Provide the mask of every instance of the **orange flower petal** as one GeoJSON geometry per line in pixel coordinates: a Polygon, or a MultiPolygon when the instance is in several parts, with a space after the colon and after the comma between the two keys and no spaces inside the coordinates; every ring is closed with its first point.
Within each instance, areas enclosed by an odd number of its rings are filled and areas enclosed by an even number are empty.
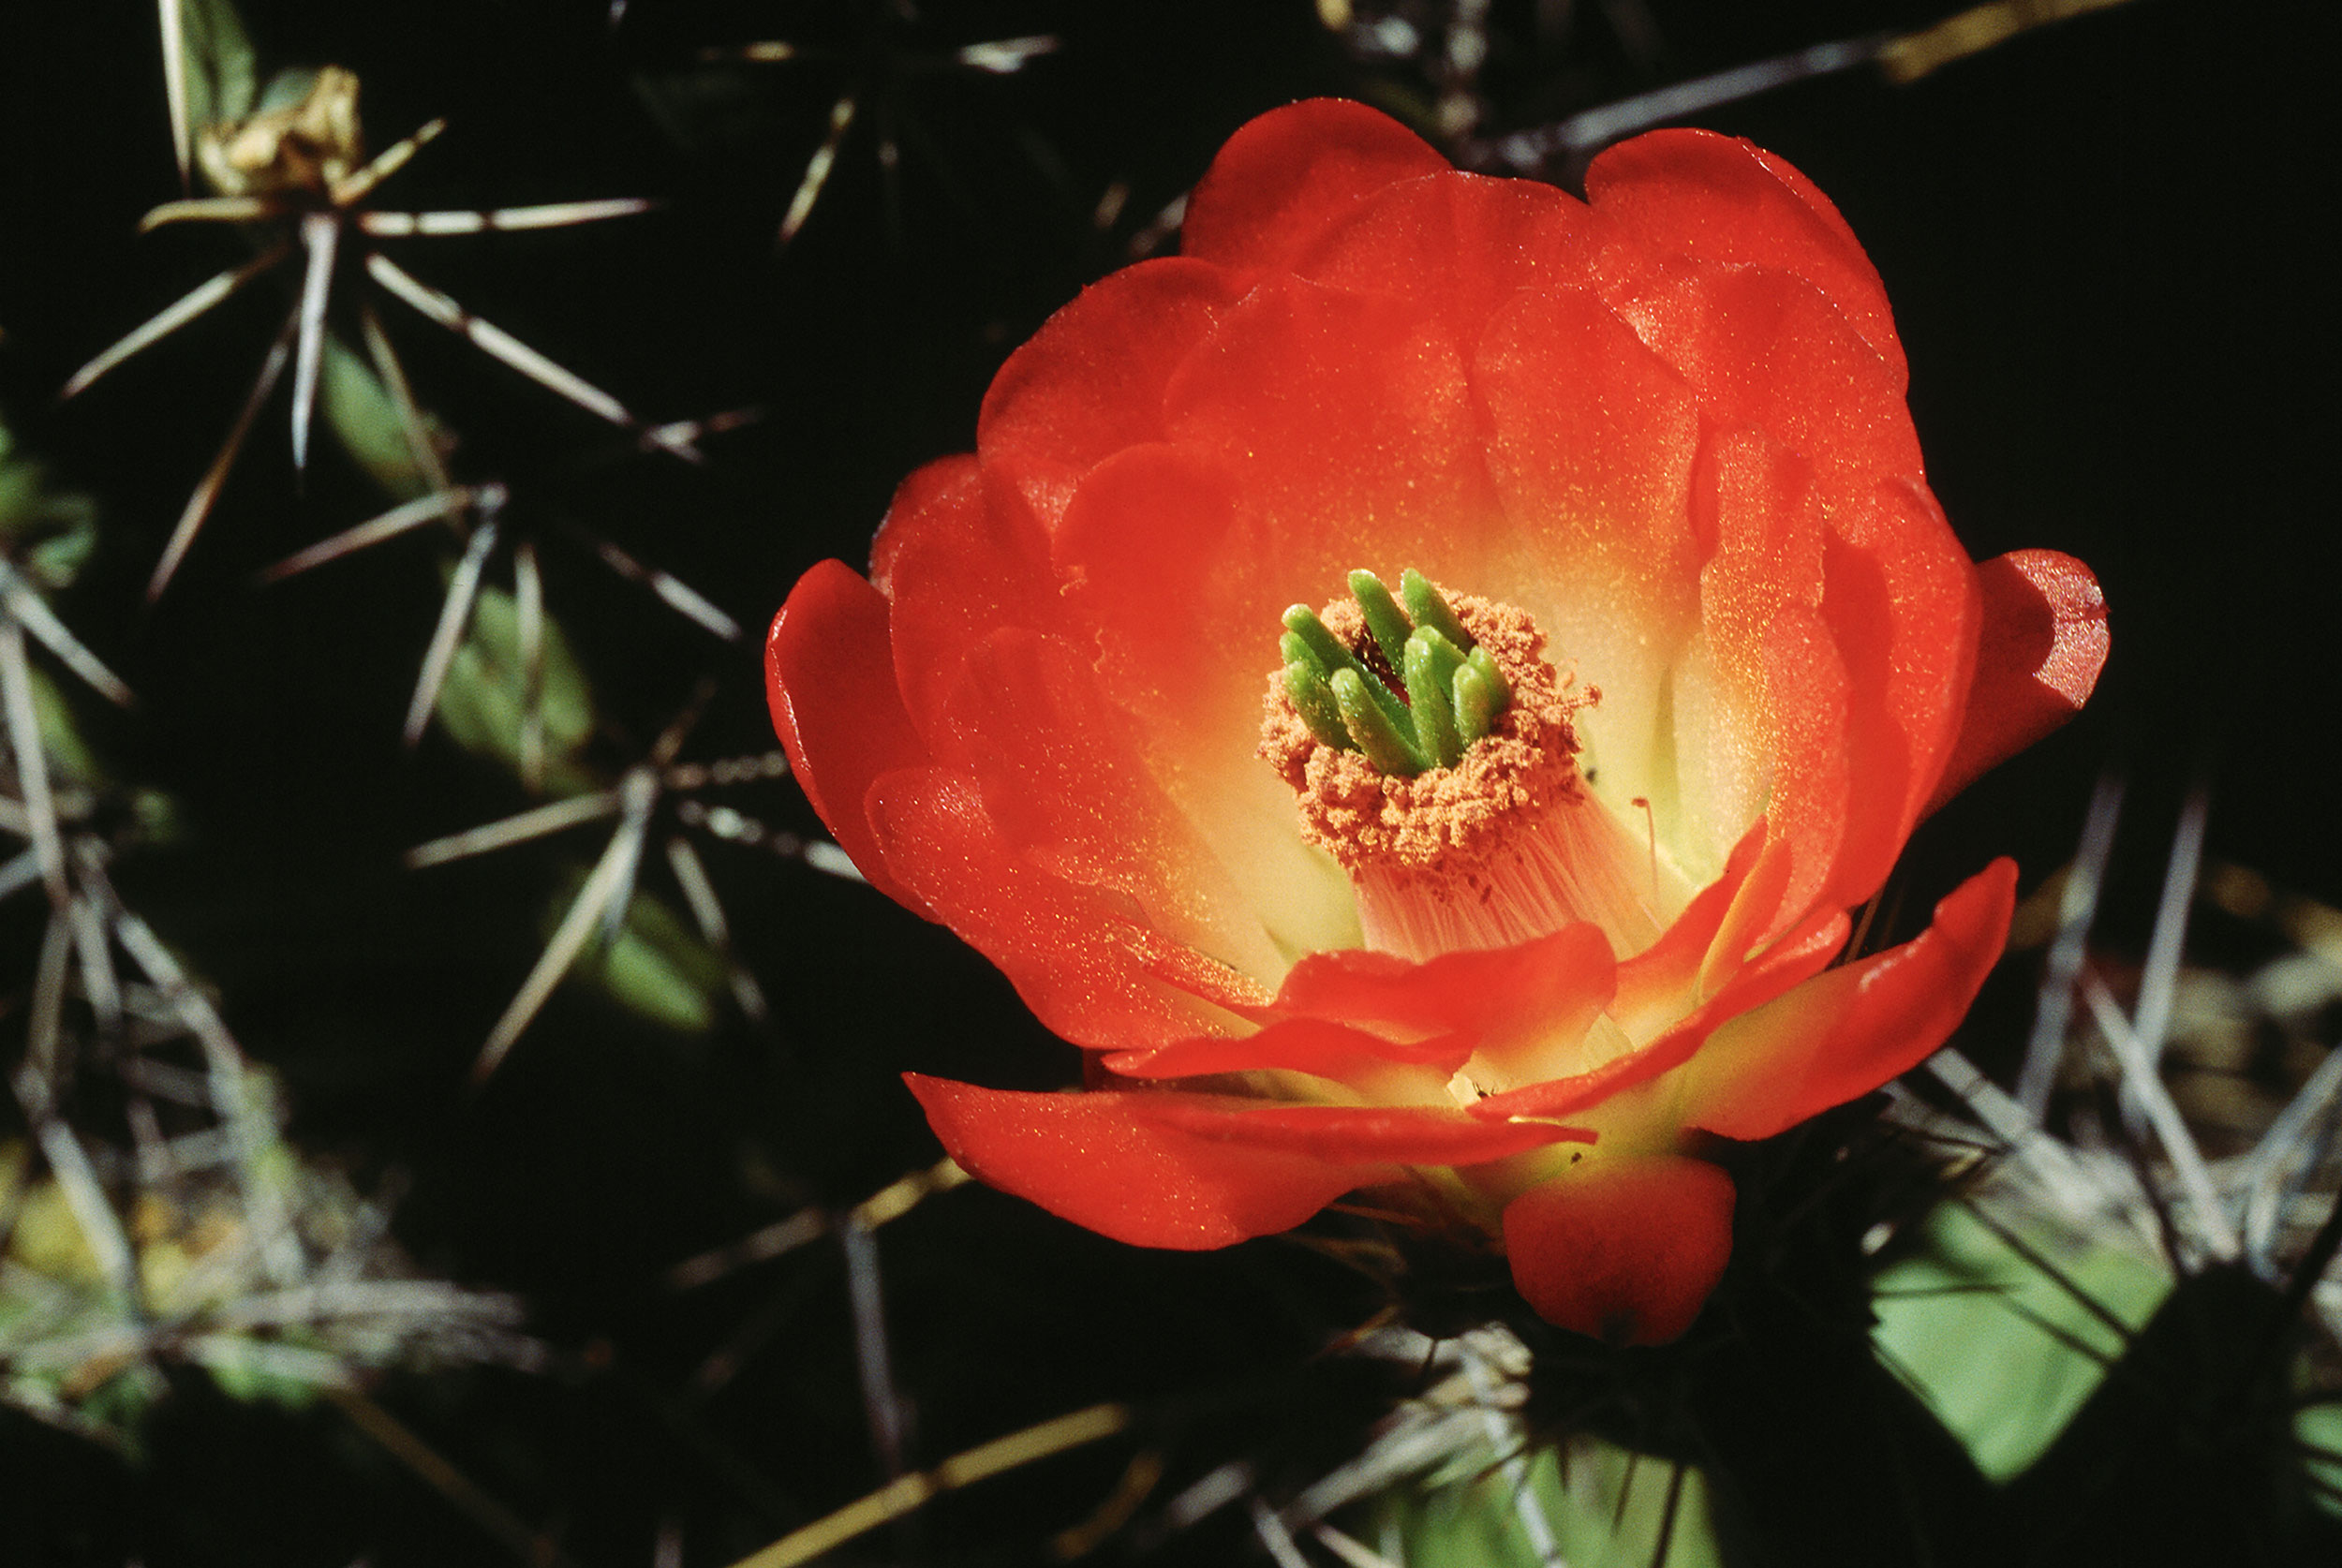
{"type": "Polygon", "coordinates": [[[1497,1120],[1518,1117],[1548,1118],[1577,1114],[1652,1081],[1694,1058],[1720,1026],[1791,990],[1822,970],[1845,945],[1850,925],[1843,911],[1825,911],[1786,936],[1731,976],[1727,983],[1658,1037],[1586,1072],[1550,1079],[1484,1098],[1469,1109],[1472,1115],[1497,1120]]]}
{"type": "Polygon", "coordinates": [[[1362,565],[1395,578],[1406,564],[1465,589],[1486,580],[1497,504],[1487,480],[1481,429],[1460,348],[1430,307],[1401,300],[1347,293],[1287,275],[1262,280],[1180,367],[1164,393],[1169,437],[1222,468],[1236,485],[1239,516],[1251,535],[1223,569],[1238,578],[1225,601],[1229,631],[1257,636],[1291,602],[1321,603],[1339,591],[1348,570],[1362,565]],[[1268,621],[1238,621],[1256,605],[1267,608],[1268,621]]]}
{"type": "Polygon", "coordinates": [[[891,601],[890,639],[897,679],[906,705],[923,733],[932,734],[944,699],[960,678],[966,657],[985,638],[1005,627],[1057,632],[1071,630],[1071,618],[1049,564],[1047,539],[1020,496],[970,456],[929,463],[899,487],[873,547],[871,580],[891,601]]]}
{"type": "Polygon", "coordinates": [[[1715,540],[1715,553],[1700,574],[1702,629],[1712,661],[1697,730],[1679,741],[1686,819],[1712,835],[1743,833],[1742,814],[1763,809],[1774,842],[1790,855],[1790,871],[1772,919],[1752,936],[1760,942],[1813,907],[1828,885],[1852,819],[1900,807],[1900,786],[1883,802],[1854,791],[1848,758],[1848,675],[1823,613],[1826,531],[1807,462],[1756,430],[1742,429],[1716,436],[1702,454],[1699,491],[1702,527],[1715,540]]]}
{"type": "Polygon", "coordinates": [[[2092,573],[2083,563],[2054,551],[2026,549],[1982,563],[1976,570],[1980,595],[1982,629],[1976,671],[1954,749],[1927,809],[1933,811],[1976,777],[2065,724],[2090,695],[2110,646],[2105,600],[2092,573]]]}
{"type": "Polygon", "coordinates": [[[1786,879],[1786,855],[1778,851],[1765,859],[1769,840],[1766,821],[1760,817],[1734,848],[1722,875],[1699,891],[1656,943],[1621,964],[1611,1014],[1630,1039],[1651,1039],[1663,1022],[1680,1018],[1722,982],[1713,977],[1738,970],[1778,903],[1780,882],[1786,879]],[[1771,871],[1766,882],[1751,889],[1748,883],[1762,865],[1771,871]]]}
{"type": "Polygon", "coordinates": [[[1181,766],[1206,768],[1232,758],[1249,767],[1262,693],[1275,661],[1277,620],[1290,603],[1325,603],[1361,565],[1394,578],[1404,565],[1468,589],[1489,583],[1495,501],[1487,484],[1475,413],[1457,351],[1430,310],[1282,277],[1262,282],[1184,360],[1163,394],[1167,444],[1136,444],[1084,478],[1060,524],[1054,558],[1078,609],[1099,631],[1111,696],[1150,717],[1159,713],[1195,740],[1181,766]]]}
{"type": "Polygon", "coordinates": [[[1586,218],[1584,204],[1545,184],[1449,171],[1392,185],[1358,201],[1293,259],[1296,274],[1341,289],[1412,302],[1442,316],[1457,343],[1470,346],[1510,295],[1522,288],[1571,284],[1577,280],[1564,274],[1555,238],[1586,218]]]}
{"type": "Polygon", "coordinates": [[[1083,481],[1057,535],[1055,561],[1069,609],[1096,629],[1098,680],[1104,696],[1129,714],[1162,786],[1236,882],[1253,910],[1290,951],[1355,944],[1356,921],[1347,882],[1302,842],[1289,789],[1253,756],[1279,614],[1303,594],[1286,578],[1267,575],[1239,529],[1236,479],[1207,456],[1161,444],[1134,447],[1100,465],[1083,481]]]}
{"type": "Polygon", "coordinates": [[[1909,481],[1889,481],[1879,487],[1869,509],[1834,518],[1826,551],[1825,614],[1849,678],[1847,736],[1849,764],[1872,807],[1851,819],[1826,901],[1848,906],[1867,899],[1884,880],[1951,752],[1962,698],[1972,678],[1980,609],[1975,572],[1931,494],[1909,481]]]}
{"type": "Polygon", "coordinates": [[[1582,1113],[1661,1077],[1692,1058],[1716,1028],[1746,1007],[1770,999],[1821,969],[1845,939],[1845,918],[1830,916],[1820,933],[1801,935],[1775,945],[1784,961],[1780,965],[1751,970],[1677,1024],[1652,1040],[1584,1072],[1553,1077],[1486,1097],[1469,1108],[1469,1114],[1496,1122],[1517,1118],[1550,1118],[1582,1113]]]}
{"type": "Polygon", "coordinates": [[[1763,836],[1755,843],[1752,863],[1699,966],[1695,1001],[1703,1002],[1718,995],[1739,973],[1771,933],[1794,861],[1790,847],[1772,835],[1767,819],[1758,819],[1763,836]]]}
{"type": "Polygon", "coordinates": [[[1296,1226],[1346,1191],[1396,1178],[1401,1164],[1476,1164],[1565,1141],[1591,1142],[1592,1133],[1550,1126],[1490,1127],[1458,1112],[1434,1108],[1262,1107],[1258,1101],[1166,1090],[1101,1091],[1060,1095],[1001,1091],[916,1074],[905,1075],[947,1152],[978,1178],[1109,1236],[1140,1245],[1194,1250],[1217,1247],[1296,1226]]]}
{"type": "Polygon", "coordinates": [[[1218,1140],[1310,1153],[1326,1160],[1377,1160],[1395,1163],[1453,1166],[1486,1163],[1562,1142],[1593,1144],[1596,1135],[1588,1130],[1538,1122],[1493,1123],[1459,1109],[1440,1106],[1345,1106],[1267,1104],[1251,1099],[1159,1091],[1136,1096],[1132,1114],[1218,1140]]]}
{"type": "Polygon", "coordinates": [[[1611,1001],[1619,969],[1601,928],[1582,922],[1536,939],[1500,949],[1459,951],[1418,963],[1397,955],[1355,949],[1308,954],[1292,969],[1272,1005],[1274,1011],[1433,1034],[1460,1036],[1494,1058],[1519,1048],[1572,1043],[1580,1037],[1611,1001]]]}
{"type": "Polygon", "coordinates": [[[1904,363],[1883,285],[1868,257],[1833,204],[1806,177],[1784,161],[1745,141],[1697,129],[1658,130],[1608,148],[1592,162],[1584,178],[1589,200],[1606,223],[1656,252],[1710,262],[1765,267],[1791,274],[1816,287],[1903,382],[1904,363]]]}
{"type": "Polygon", "coordinates": [[[1328,225],[1347,214],[1359,200],[1398,181],[1452,171],[1447,159],[1391,118],[1352,101],[1307,99],[1251,120],[1229,139],[1192,194],[1182,227],[1183,254],[1244,269],[1283,266],[1328,225]]]}
{"type": "MultiPolygon", "coordinates": [[[[1662,732],[1669,671],[1697,623],[1698,582],[1689,489],[1701,424],[1691,389],[1589,289],[1560,288],[1520,294],[1492,318],[1479,344],[1472,373],[1488,415],[1486,456],[1509,526],[1508,569],[1491,590],[1530,611],[1549,636],[1549,658],[1603,693],[1603,703],[1579,719],[1599,762],[1599,789],[1611,801],[1668,798],[1673,787],[1662,769],[1675,738],[1662,732]]],[[[1715,849],[1716,870],[1732,835],[1715,849]]]]}
{"type": "Polygon", "coordinates": [[[1136,923],[1243,974],[1273,984],[1286,961],[1210,850],[1157,786],[1140,747],[1142,735],[1130,715],[1102,699],[1091,657],[1064,639],[1010,627],[993,632],[971,651],[933,729],[937,756],[978,780],[992,825],[1023,860],[1071,885],[1109,894],[1136,923]]]}
{"type": "Polygon", "coordinates": [[[1429,1067],[1444,1079],[1458,1071],[1472,1055],[1475,1043],[1470,1035],[1447,1034],[1405,1043],[1324,1018],[1305,1017],[1281,1020],[1246,1036],[1200,1037],[1149,1050],[1119,1052],[1103,1058],[1104,1067],[1119,1075],[1135,1078],[1172,1078],[1268,1070],[1297,1072],[1345,1084],[1368,1078],[1395,1064],[1429,1067]]]}
{"type": "Polygon", "coordinates": [[[1151,442],[1124,449],[1087,476],[1064,515],[1054,541],[1054,562],[1066,601],[1098,639],[1100,673],[1107,695],[1149,728],[1161,727],[1160,743],[1193,751],[1195,762],[1210,752],[1233,749],[1247,764],[1274,646],[1277,617],[1290,599],[1273,603],[1274,588],[1246,594],[1243,579],[1226,569],[1238,551],[1236,479],[1206,456],[1179,447],[1151,442]]]}
{"type": "Polygon", "coordinates": [[[1503,1211],[1505,1240],[1516,1286],[1534,1309],[1551,1324],[1615,1344],[1662,1344],[1679,1338],[1692,1324],[1722,1275],[1729,1256],[1735,1193],[1729,1176],[1714,1165],[1689,1158],[1594,1160],[1521,1192],[1503,1211]]]}
{"type": "Polygon", "coordinates": [[[1204,1032],[1242,1028],[1225,1007],[1258,1002],[1260,994],[1237,974],[1147,925],[1132,899],[1110,889],[1076,887],[1031,864],[1003,838],[974,779],[941,768],[911,768],[885,775],[870,789],[869,809],[882,851],[914,897],[1001,969],[1044,1024],[1071,1042],[1103,1048],[1169,1043],[1204,1032]]]}
{"type": "Polygon", "coordinates": [[[1950,1035],[2000,953],[2013,908],[2016,865],[2003,858],[1972,878],[1937,905],[1930,929],[1908,943],[1823,974],[1778,999],[1739,1015],[1715,1031],[1686,1070],[1685,1123],[1740,1140],[1768,1137],[1826,1109],[1867,1093],[1921,1061],[1950,1035]]]}
{"type": "Polygon", "coordinates": [[[1033,1094],[991,1089],[909,1073],[905,1078],[947,1152],[972,1176],[1087,1228],[1132,1245],[1185,1250],[1211,1249],[1290,1229],[1347,1191],[1395,1175],[1389,1167],[1371,1161],[1326,1160],[1292,1149],[1252,1146],[1208,1137],[1144,1113],[1144,1102],[1170,1097],[1156,1093],[1033,1094]]]}
{"type": "Polygon", "coordinates": [[[1632,290],[1605,296],[1648,346],[1694,385],[1710,428],[1753,427],[1809,461],[1825,505],[1832,514],[1864,505],[1882,479],[1923,480],[1924,468],[1900,379],[1814,286],[1789,274],[1758,269],[1686,264],[1632,290]]]}
{"type": "Polygon", "coordinates": [[[888,604],[880,592],[841,562],[822,561],[801,578],[771,627],[765,651],[768,695],[774,724],[802,789],[840,846],[874,886],[922,914],[926,907],[887,866],[866,809],[865,797],[872,781],[882,774],[926,762],[926,749],[912,727],[895,680],[888,650],[888,604]]]}
{"type": "Polygon", "coordinates": [[[978,421],[977,446],[984,462],[1018,487],[1046,526],[1054,527],[1079,480],[1095,464],[1125,447],[1163,438],[1163,391],[1174,372],[1248,286],[1222,268],[1182,259],[1160,259],[1109,274],[1059,311],[1004,363],[987,392],[978,421]]]}

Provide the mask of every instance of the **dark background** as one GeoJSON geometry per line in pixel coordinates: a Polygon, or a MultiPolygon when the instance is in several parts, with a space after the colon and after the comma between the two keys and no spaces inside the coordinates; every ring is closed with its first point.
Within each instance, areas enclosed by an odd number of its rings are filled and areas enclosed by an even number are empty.
{"type": "MultiPolygon", "coordinates": [[[[396,547],[258,595],[250,572],[381,504],[331,447],[297,486],[273,410],[177,585],[149,613],[139,588],[257,364],[282,297],[259,288],[59,407],[54,389],[101,347],[240,254],[215,229],[132,236],[139,214],[174,194],[152,7],[98,0],[0,12],[0,407],[21,439],[104,506],[101,555],[60,610],[141,695],[134,716],[87,715],[117,772],[178,798],[188,833],[122,868],[125,892],[224,994],[230,1025],[290,1086],[296,1139],[372,1180],[411,1180],[400,1235],[429,1269],[529,1294],[560,1370],[393,1380],[382,1398],[585,1562],[646,1562],[659,1519],[681,1521],[691,1563],[725,1561],[873,1485],[835,1257],[804,1255],[685,1298],[660,1293],[662,1267],[810,1202],[850,1203],[935,1154],[895,1075],[908,1067],[1038,1087],[1070,1070],[986,964],[866,890],[747,849],[706,851],[777,1022],[678,1041],[569,987],[476,1102],[461,1075],[534,954],[559,858],[528,851],[409,876],[400,850],[526,804],[510,778],[433,735],[409,758],[395,734],[437,597],[428,552],[396,547]],[[716,1345],[761,1322],[745,1371],[713,1401],[680,1392],[716,1345]]],[[[723,647],[574,554],[548,555],[549,590],[597,684],[614,766],[637,754],[706,673],[719,686],[689,756],[765,749],[755,636],[804,567],[832,554],[859,565],[892,485],[921,461],[968,447],[983,386],[1006,352],[1126,246],[1251,114],[1302,95],[1378,90],[1300,3],[936,5],[897,31],[873,7],[636,0],[615,31],[602,7],[537,0],[245,7],[265,62],[353,67],[375,147],[439,114],[452,128],[383,191],[384,205],[430,209],[646,194],[660,213],[586,229],[388,245],[412,270],[657,420],[758,405],[763,422],[710,441],[704,469],[645,456],[393,303],[384,307],[425,401],[466,436],[459,473],[511,475],[710,595],[751,632],[723,647]],[[897,69],[906,155],[891,200],[865,118],[797,243],[777,257],[772,236],[842,81],[897,69]],[[1064,45],[1011,78],[912,70],[902,53],[1040,31],[1064,45]],[[766,37],[837,40],[850,56],[709,75],[699,47],[766,37]],[[1115,181],[1131,191],[1115,224],[1092,218],[1115,181]]],[[[2090,711],[2060,736],[1968,791],[1914,841],[1911,915],[1991,853],[2016,853],[2031,883],[2066,860],[2100,769],[2133,784],[2106,921],[2114,943],[2142,944],[2172,820],[2191,778],[2212,787],[2211,853],[2342,902],[2330,739],[2342,702],[2336,635],[2335,271],[2318,215],[2332,213],[2336,10],[2309,0],[2141,0],[2024,37],[1901,89],[1860,70],[1697,115],[1787,156],[1837,201],[1885,277],[1912,367],[1912,403],[1934,486],[1974,555],[2048,544],[2088,560],[2111,600],[2115,652],[2090,711]]],[[[964,1191],[886,1232],[891,1318],[923,1462],[1080,1403],[1277,1379],[1356,1305],[1341,1271],[1267,1243],[1208,1260],[1127,1253],[985,1192],[964,1191]]],[[[329,1415],[242,1408],[191,1382],[135,1470],[0,1413],[0,1487],[50,1561],[495,1561],[494,1546],[329,1415]]],[[[1505,128],[1816,41],[1934,21],[1930,5],[1652,3],[1664,49],[1638,61],[1587,4],[1561,43],[1530,47],[1529,7],[1500,5],[1491,87],[1505,128]]],[[[870,1547],[1003,1561],[1088,1510],[1120,1459],[1067,1460],[1023,1492],[961,1500],[924,1539],[870,1547]]],[[[28,972],[38,924],[21,906],[0,911],[11,975],[28,972]]],[[[779,826],[815,826],[784,783],[739,803],[779,826]]],[[[1208,1409],[1180,1429],[1197,1456],[1214,1432],[1208,1409]]]]}

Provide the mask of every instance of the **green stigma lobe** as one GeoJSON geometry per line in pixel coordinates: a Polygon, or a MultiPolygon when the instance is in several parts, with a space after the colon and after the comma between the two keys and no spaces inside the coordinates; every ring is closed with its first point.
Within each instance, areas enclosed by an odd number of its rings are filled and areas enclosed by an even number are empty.
{"type": "MultiPolygon", "coordinates": [[[[1328,673],[1355,664],[1355,658],[1322,622],[1314,611],[1306,605],[1296,603],[1283,614],[1282,621],[1287,636],[1296,641],[1312,656],[1315,662],[1328,673]]],[[[1281,638],[1281,647],[1284,646],[1284,639],[1281,638]]],[[[1289,654],[1287,662],[1294,661],[1289,654]]]]}
{"type": "Polygon", "coordinates": [[[1415,727],[1417,749],[1436,766],[1450,767],[1462,759],[1463,742],[1460,736],[1451,694],[1451,681],[1456,670],[1464,667],[1465,656],[1445,636],[1429,627],[1415,628],[1404,646],[1402,669],[1415,727]]]}
{"type": "Polygon", "coordinates": [[[1405,645],[1413,628],[1386,588],[1372,572],[1361,570],[1348,573],[1348,585],[1362,613],[1369,631],[1393,673],[1402,671],[1405,645]]]}
{"type": "Polygon", "coordinates": [[[1401,574],[1401,597],[1415,626],[1435,629],[1459,650],[1469,652],[1476,645],[1436,587],[1411,567],[1401,574]]]}
{"type": "Polygon", "coordinates": [[[1461,742],[1468,746],[1488,733],[1501,707],[1489,682],[1478,667],[1467,660],[1457,669],[1453,676],[1451,692],[1456,723],[1461,742]]]}
{"type": "Polygon", "coordinates": [[[1322,744],[1340,749],[1356,749],[1326,673],[1312,665],[1297,660],[1286,665],[1283,673],[1284,689],[1313,737],[1322,744]]]}
{"type": "MultiPolygon", "coordinates": [[[[1368,696],[1375,702],[1391,726],[1403,732],[1412,727],[1403,701],[1388,688],[1325,626],[1315,613],[1304,605],[1297,604],[1286,610],[1283,620],[1289,637],[1296,638],[1329,678],[1346,668],[1361,676],[1368,696]]],[[[1295,662],[1289,655],[1286,662],[1295,662]]]]}
{"type": "Polygon", "coordinates": [[[1430,765],[1398,726],[1392,722],[1371,692],[1370,679],[1352,667],[1337,671],[1328,682],[1348,732],[1357,748],[1380,773],[1411,777],[1430,765]]]}
{"type": "Polygon", "coordinates": [[[1490,717],[1500,715],[1509,704],[1511,696],[1509,684],[1486,650],[1475,646],[1468,653],[1466,662],[1488,689],[1492,706],[1490,717]]]}
{"type": "Polygon", "coordinates": [[[1435,585],[1412,568],[1402,573],[1397,599],[1374,573],[1362,570],[1348,573],[1348,585],[1388,675],[1379,673],[1303,603],[1284,612],[1280,643],[1283,689],[1312,736],[1323,746],[1359,752],[1383,774],[1408,777],[1433,767],[1455,767],[1472,744],[1488,735],[1510,701],[1509,686],[1486,648],[1478,646],[1435,585]]]}

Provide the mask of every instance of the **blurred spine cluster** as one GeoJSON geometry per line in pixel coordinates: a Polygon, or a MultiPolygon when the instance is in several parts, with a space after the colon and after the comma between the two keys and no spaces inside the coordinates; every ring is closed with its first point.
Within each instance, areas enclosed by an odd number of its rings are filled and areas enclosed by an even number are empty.
{"type": "MultiPolygon", "coordinates": [[[[0,1397],[38,1417],[129,1448],[170,1364],[200,1366],[232,1395],[301,1401],[387,1368],[468,1359],[538,1365],[516,1298],[420,1278],[388,1236],[389,1208],[285,1141],[275,1080],[241,1050],[200,985],[112,887],[110,863],[172,828],[169,797],[107,777],[63,693],[27,651],[37,645],[91,692],[128,708],[133,695],[57,618],[48,596],[69,585],[94,548],[99,518],[88,497],[55,487],[0,424],[0,679],[7,707],[0,829],[24,845],[0,866],[0,895],[49,897],[48,932],[17,1009],[27,1043],[10,1075],[28,1135],[0,1142],[0,1397]]],[[[686,827],[851,868],[700,793],[785,773],[776,755],[694,764],[676,760],[693,714],[668,727],[647,761],[610,781],[587,756],[600,734],[593,696],[545,598],[526,508],[501,481],[456,482],[457,436],[418,403],[372,301],[336,309],[347,241],[542,228],[637,214],[648,203],[628,199],[482,212],[383,212],[372,193],[445,127],[436,121],[367,160],[355,75],[334,66],[264,72],[228,0],[165,0],[158,9],[180,174],[211,189],[156,208],[142,225],[228,224],[252,255],[204,282],[91,361],[64,389],[70,397],[298,256],[303,259],[288,313],[214,461],[193,490],[148,584],[150,600],[169,587],[289,364],[293,462],[306,467],[311,422],[321,422],[393,505],[263,574],[271,582],[436,524],[446,590],[405,727],[411,747],[434,717],[458,747],[502,764],[546,804],[490,828],[418,848],[415,865],[458,858],[595,820],[616,819],[617,833],[591,872],[573,877],[566,916],[480,1058],[484,1077],[567,972],[581,967],[620,1001],[674,1028],[705,1028],[725,992],[754,1017],[764,1006],[754,981],[730,958],[723,912],[686,827]],[[689,918],[635,886],[657,806],[666,807],[662,846],[689,918]],[[482,581],[497,545],[511,552],[511,590],[482,581]]],[[[368,249],[362,267],[383,290],[526,377],[655,448],[697,462],[696,438],[737,420],[648,428],[604,393],[368,249]]],[[[615,571],[729,643],[740,629],[702,596],[590,535],[583,542],[615,571]]]]}
{"type": "Polygon", "coordinates": [[[0,871],[7,895],[47,895],[50,908],[36,970],[19,999],[25,1048],[9,1073],[27,1135],[0,1140],[0,1398],[29,1413],[119,1447],[136,1447],[140,1418],[164,1389],[163,1367],[199,1366],[236,1396],[303,1400],[385,1367],[452,1357],[534,1361],[512,1298],[419,1279],[386,1236],[387,1211],[284,1142],[274,1082],[245,1055],[204,994],[146,923],[122,904],[108,873],[114,855],[171,829],[169,799],[108,778],[81,737],[62,691],[26,654],[29,640],[97,694],[127,703],[130,693],[56,620],[44,595],[70,583],[90,550],[96,514],[87,497],[56,489],[0,430],[0,675],[8,705],[0,827],[25,845],[0,871]]]}

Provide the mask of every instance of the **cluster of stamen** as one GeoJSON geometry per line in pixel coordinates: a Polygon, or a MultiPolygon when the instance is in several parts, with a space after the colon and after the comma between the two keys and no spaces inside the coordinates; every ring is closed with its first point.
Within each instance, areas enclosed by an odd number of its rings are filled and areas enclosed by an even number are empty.
{"type": "Polygon", "coordinates": [[[1471,746],[1487,736],[1510,702],[1510,686],[1488,650],[1479,646],[1437,587],[1411,568],[1401,576],[1401,604],[1372,571],[1352,570],[1347,581],[1371,640],[1364,658],[1334,633],[1316,611],[1298,603],[1284,612],[1281,643],[1283,690],[1312,736],[1324,746],[1362,754],[1383,775],[1410,777],[1433,768],[1456,767],[1471,746]]]}
{"type": "Polygon", "coordinates": [[[1282,667],[1267,683],[1260,754],[1292,788],[1304,839],[1332,855],[1353,881],[1364,946],[1421,960],[1447,952],[1517,944],[1581,920],[1597,923],[1621,956],[1650,945],[1682,900],[1642,819],[1623,823],[1590,791],[1578,764],[1577,716],[1600,700],[1546,659],[1544,634],[1521,607],[1468,595],[1445,595],[1412,571],[1401,580],[1406,614],[1369,572],[1351,574],[1352,599],[1286,613],[1282,667]]]}

